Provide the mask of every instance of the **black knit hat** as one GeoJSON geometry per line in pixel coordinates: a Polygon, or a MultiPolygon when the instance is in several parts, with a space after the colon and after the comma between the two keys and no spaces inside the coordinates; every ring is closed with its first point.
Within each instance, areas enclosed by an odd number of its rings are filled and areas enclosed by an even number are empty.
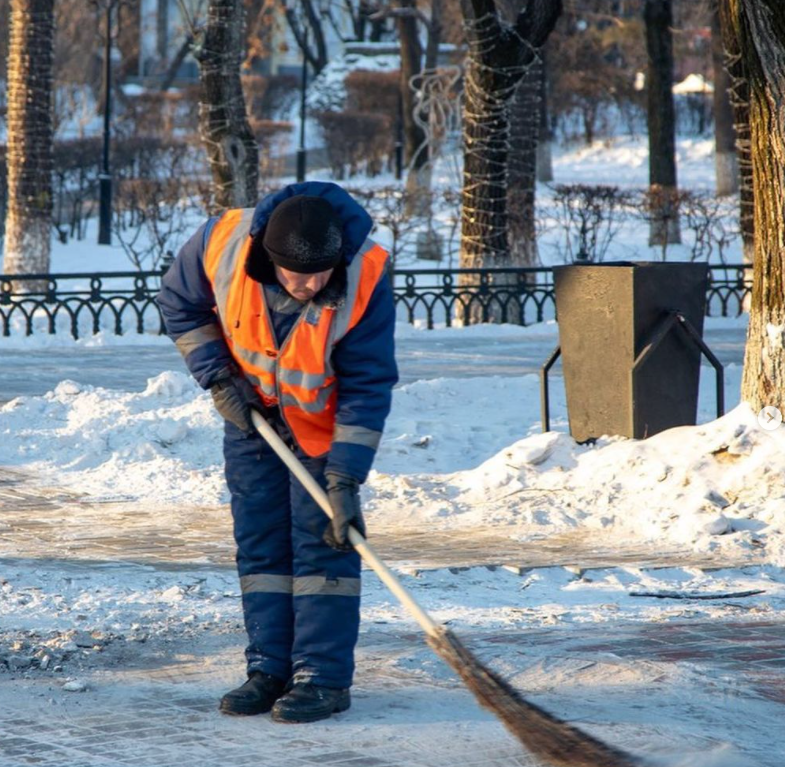
{"type": "Polygon", "coordinates": [[[309,274],[328,270],[337,266],[342,260],[342,223],[330,203],[318,196],[296,195],[278,204],[270,216],[263,235],[262,245],[274,264],[290,271],[309,274]]]}

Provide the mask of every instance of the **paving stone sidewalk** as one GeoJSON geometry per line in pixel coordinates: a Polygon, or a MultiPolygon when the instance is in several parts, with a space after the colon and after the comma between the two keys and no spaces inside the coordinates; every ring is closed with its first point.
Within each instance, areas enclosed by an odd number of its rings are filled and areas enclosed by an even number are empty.
{"type": "MultiPolygon", "coordinates": [[[[351,710],[329,721],[300,728],[276,725],[265,716],[249,719],[223,717],[215,707],[220,695],[239,681],[241,648],[236,638],[210,637],[189,646],[151,647],[125,664],[93,671],[86,693],[63,693],[59,684],[41,676],[0,678],[0,766],[41,765],[48,767],[96,767],[100,765],[143,765],[151,767],[227,767],[312,767],[325,764],[344,767],[535,767],[535,763],[493,718],[475,706],[457,680],[426,678],[405,666],[391,667],[390,658],[407,659],[420,650],[420,637],[370,629],[363,632],[358,650],[358,671],[351,710]]],[[[527,666],[545,666],[546,675],[562,669],[558,683],[533,680],[526,686],[526,696],[598,737],[634,752],[689,757],[731,742],[740,726],[755,729],[756,753],[747,753],[744,766],[780,767],[783,742],[781,719],[785,711],[785,625],[781,624],[682,624],[630,626],[596,631],[593,637],[561,629],[468,636],[471,646],[484,658],[493,658],[494,650],[519,648],[521,674],[526,678],[527,666]],[[635,684],[599,686],[571,684],[565,670],[579,677],[593,666],[622,670],[635,664],[655,670],[655,675],[635,684]],[[660,679],[676,666],[690,668],[688,684],[681,680],[672,689],[660,679]],[[526,658],[530,647],[547,652],[547,660],[526,658]]]]}
{"type": "MultiPolygon", "coordinates": [[[[313,765],[349,767],[533,767],[534,763],[493,717],[474,706],[462,685],[448,673],[421,673],[422,637],[396,627],[369,625],[361,632],[353,709],[329,721],[301,728],[275,725],[266,717],[233,720],[216,711],[218,697],[241,679],[242,636],[207,632],[198,640],[152,641],[90,669],[85,693],[63,693],[62,681],[38,672],[0,673],[0,766],[93,767],[100,765],[142,765],[154,767],[308,767],[313,765]]],[[[651,751],[683,759],[735,741],[734,733],[743,725],[750,761],[722,763],[781,767],[785,744],[781,723],[785,710],[785,621],[679,622],[567,626],[525,631],[474,631],[464,638],[484,660],[505,659],[502,671],[533,700],[600,737],[634,752],[651,751]]],[[[89,568],[96,562],[141,562],[161,569],[232,567],[231,537],[227,509],[167,510],[167,514],[123,504],[85,505],[76,495],[39,487],[23,473],[5,470],[0,471],[0,566],[7,559],[69,562],[69,566],[89,568]]],[[[582,569],[618,565],[728,567],[728,561],[698,560],[688,551],[606,550],[584,536],[563,536],[527,546],[502,537],[448,534],[432,537],[380,532],[373,540],[388,561],[418,567],[496,565],[527,567],[561,564],[582,569]]]]}

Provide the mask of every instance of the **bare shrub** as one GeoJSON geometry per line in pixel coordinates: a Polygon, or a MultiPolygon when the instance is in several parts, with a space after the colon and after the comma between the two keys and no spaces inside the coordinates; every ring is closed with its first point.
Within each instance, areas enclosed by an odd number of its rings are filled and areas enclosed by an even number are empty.
{"type": "Polygon", "coordinates": [[[393,116],[398,114],[400,94],[400,75],[399,71],[385,72],[380,72],[361,70],[356,70],[347,75],[344,81],[347,93],[346,106],[348,110],[376,114],[393,116]]]}
{"type": "Polygon", "coordinates": [[[448,228],[447,233],[447,244],[448,268],[453,268],[453,259],[458,260],[460,256],[460,244],[459,229],[461,221],[461,213],[462,195],[460,190],[449,187],[446,187],[441,190],[441,195],[442,199],[445,204],[443,219],[448,228]]]}
{"type": "Polygon", "coordinates": [[[141,270],[153,270],[158,268],[167,251],[173,251],[190,227],[190,215],[194,209],[194,199],[200,195],[199,181],[191,181],[188,144],[172,143],[158,148],[155,166],[146,165],[151,157],[137,155],[138,166],[148,172],[143,174],[130,174],[116,182],[114,206],[113,231],[124,251],[135,268],[141,270]]]}
{"type": "Polygon", "coordinates": [[[165,179],[124,179],[117,184],[115,197],[116,207],[114,212],[113,231],[124,251],[135,268],[139,270],[153,270],[158,268],[167,251],[174,251],[174,243],[181,240],[188,227],[188,198],[181,195],[184,190],[180,178],[165,179]]]}
{"type": "Polygon", "coordinates": [[[411,216],[408,212],[408,207],[411,203],[412,193],[398,186],[386,186],[373,189],[349,189],[350,193],[362,203],[372,217],[375,228],[382,227],[388,230],[391,240],[389,250],[392,269],[404,254],[414,256],[415,252],[415,240],[417,233],[428,232],[429,226],[426,218],[411,216]]]}
{"type": "Polygon", "coordinates": [[[561,184],[553,187],[558,225],[564,231],[564,245],[559,247],[559,251],[565,259],[573,262],[602,262],[626,215],[627,207],[631,200],[631,194],[614,186],[574,184],[568,185],[561,184]]]}
{"type": "Polygon", "coordinates": [[[727,264],[727,250],[742,237],[741,224],[739,213],[738,201],[734,199],[723,198],[719,203],[719,214],[714,220],[709,232],[709,237],[713,246],[712,255],[716,252],[716,262],[727,264]]]}
{"type": "Polygon", "coordinates": [[[66,242],[70,238],[81,240],[86,236],[86,221],[97,209],[98,183],[102,153],[102,143],[100,138],[93,137],[55,142],[53,149],[53,193],[54,197],[53,216],[53,224],[61,242],[66,242]]]}
{"type": "Polygon", "coordinates": [[[260,180],[265,180],[283,175],[285,156],[288,150],[291,136],[292,124],[288,122],[258,119],[254,117],[249,117],[249,124],[259,146],[260,172],[260,180]]]}
{"type": "Polygon", "coordinates": [[[344,179],[347,175],[352,176],[363,170],[369,175],[378,175],[383,169],[384,164],[393,150],[392,122],[390,116],[347,111],[348,112],[319,112],[317,117],[324,136],[329,161],[334,175],[339,179],[344,179]]]}
{"type": "Polygon", "coordinates": [[[182,90],[148,91],[126,98],[121,118],[116,125],[118,134],[128,140],[150,137],[165,141],[170,140],[175,136],[191,133],[198,120],[198,94],[194,88],[190,87],[182,90]]]}
{"type": "Polygon", "coordinates": [[[705,192],[684,190],[681,194],[680,207],[682,221],[693,234],[693,243],[691,249],[691,261],[710,261],[714,245],[712,230],[722,214],[720,200],[715,196],[705,192]]]}
{"type": "Polygon", "coordinates": [[[273,119],[290,108],[299,95],[299,79],[294,75],[270,75],[248,74],[241,77],[242,86],[245,97],[246,107],[249,117],[260,119],[273,119]]]}
{"type": "Polygon", "coordinates": [[[650,235],[650,243],[660,245],[662,261],[666,261],[670,237],[665,235],[679,222],[682,204],[686,193],[682,190],[658,185],[653,185],[640,192],[639,202],[639,208],[642,218],[648,223],[652,230],[657,230],[663,236],[650,235]]]}

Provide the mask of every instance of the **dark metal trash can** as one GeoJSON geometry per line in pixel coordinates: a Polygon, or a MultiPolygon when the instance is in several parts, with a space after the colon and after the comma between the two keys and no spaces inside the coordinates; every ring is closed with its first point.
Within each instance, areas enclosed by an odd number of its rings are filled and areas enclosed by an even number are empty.
{"type": "Polygon", "coordinates": [[[571,434],[577,442],[586,442],[605,434],[644,438],[674,426],[696,424],[701,352],[708,356],[718,373],[718,415],[722,412],[722,367],[701,340],[708,282],[708,265],[693,263],[612,262],[599,264],[554,267],[555,292],[560,344],[543,370],[543,428],[547,429],[547,370],[561,353],[571,434]]]}

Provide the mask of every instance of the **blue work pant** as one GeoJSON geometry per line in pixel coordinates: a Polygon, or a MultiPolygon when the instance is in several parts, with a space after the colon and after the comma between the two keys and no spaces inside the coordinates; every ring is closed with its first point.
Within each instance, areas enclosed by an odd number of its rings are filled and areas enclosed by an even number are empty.
{"type": "MultiPolygon", "coordinates": [[[[321,538],[329,519],[258,433],[246,435],[227,421],[224,442],[225,470],[231,501],[245,624],[249,642],[246,652],[248,671],[262,671],[285,680],[292,678],[328,687],[346,688],[351,685],[354,668],[354,651],[359,629],[360,586],[360,558],[356,552],[339,552],[326,545],[321,538]]],[[[325,458],[310,458],[299,452],[298,456],[323,488],[325,458]]]]}

